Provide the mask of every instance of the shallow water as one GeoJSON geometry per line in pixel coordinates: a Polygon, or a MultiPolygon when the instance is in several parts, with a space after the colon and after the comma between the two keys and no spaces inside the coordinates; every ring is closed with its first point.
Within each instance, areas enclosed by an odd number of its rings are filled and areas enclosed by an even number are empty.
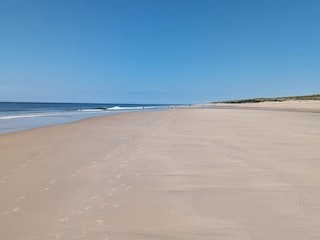
{"type": "Polygon", "coordinates": [[[166,107],[166,105],[134,104],[102,104],[80,103],[35,103],[13,102],[0,102],[0,133],[5,133],[40,127],[65,123],[77,121],[92,117],[113,114],[122,112],[156,110],[162,109],[166,107]]]}

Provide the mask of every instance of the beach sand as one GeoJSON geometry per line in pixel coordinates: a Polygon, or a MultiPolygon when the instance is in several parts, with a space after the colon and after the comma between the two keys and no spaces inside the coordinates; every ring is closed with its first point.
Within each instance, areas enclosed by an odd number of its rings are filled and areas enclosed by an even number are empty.
{"type": "MultiPolygon", "coordinates": [[[[282,111],[243,109],[182,109],[151,112],[126,113],[89,119],[78,122],[0,135],[0,239],[9,240],[83,239],[88,240],[116,240],[120,239],[137,240],[194,239],[235,240],[250,239],[295,240],[320,239],[320,114],[315,112],[289,111],[285,105],[282,111]]],[[[298,109],[307,109],[310,104],[300,105],[298,109]]]]}

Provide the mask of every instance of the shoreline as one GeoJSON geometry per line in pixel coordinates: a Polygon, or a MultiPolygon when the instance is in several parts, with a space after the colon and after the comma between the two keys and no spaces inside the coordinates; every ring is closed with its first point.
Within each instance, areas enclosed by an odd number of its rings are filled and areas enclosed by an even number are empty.
{"type": "Polygon", "coordinates": [[[96,240],[101,239],[131,239],[135,240],[166,239],[256,239],[320,239],[320,183],[319,171],[320,114],[300,112],[220,109],[205,109],[184,108],[165,111],[123,113],[92,118],[70,123],[33,129],[0,135],[0,236],[4,239],[24,239],[28,240],[59,239],[63,240],[76,239],[96,240]]]}
{"type": "Polygon", "coordinates": [[[300,112],[320,113],[320,100],[293,100],[295,101],[273,102],[247,103],[213,103],[201,104],[178,106],[168,106],[168,108],[151,109],[147,109],[131,111],[88,112],[88,116],[74,114],[69,115],[53,116],[46,116],[34,118],[30,118],[10,119],[0,120],[2,125],[0,129],[0,135],[5,134],[27,130],[40,128],[44,127],[64,124],[81,121],[87,119],[112,115],[121,113],[130,112],[158,111],[180,109],[218,109],[241,110],[254,110],[277,111],[300,112]]]}
{"type": "Polygon", "coordinates": [[[5,134],[40,128],[51,126],[60,125],[76,122],[77,122],[91,118],[110,115],[117,114],[117,112],[108,112],[106,113],[91,113],[87,115],[73,115],[47,116],[35,117],[29,118],[9,119],[0,120],[1,122],[0,135],[5,134]]]}
{"type": "Polygon", "coordinates": [[[39,128],[49,126],[59,125],[64,124],[81,121],[87,119],[98,117],[106,116],[123,113],[128,112],[133,112],[156,111],[160,111],[164,109],[143,109],[141,110],[115,110],[95,112],[80,113],[76,113],[65,115],[48,116],[30,117],[7,119],[0,119],[1,126],[0,127],[0,135],[3,134],[22,131],[26,130],[39,128]]]}
{"type": "Polygon", "coordinates": [[[11,132],[45,126],[77,121],[91,117],[108,115],[123,112],[150,111],[155,111],[167,108],[172,105],[162,104],[129,104],[107,103],[103,104],[99,103],[60,103],[28,102],[0,102],[0,133],[11,132]]]}

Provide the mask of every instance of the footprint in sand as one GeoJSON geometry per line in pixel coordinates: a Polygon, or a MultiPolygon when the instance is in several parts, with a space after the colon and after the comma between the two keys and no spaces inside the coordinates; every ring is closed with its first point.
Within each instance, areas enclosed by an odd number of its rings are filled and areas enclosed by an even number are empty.
{"type": "Polygon", "coordinates": [[[91,196],[90,199],[91,201],[94,200],[98,199],[100,197],[97,195],[93,195],[95,196],[91,196]]]}
{"type": "Polygon", "coordinates": [[[108,183],[109,184],[115,181],[111,179],[107,181],[108,183]]]}
{"type": "Polygon", "coordinates": [[[120,167],[123,168],[127,167],[127,164],[120,164],[120,167]]]}
{"type": "Polygon", "coordinates": [[[52,180],[50,180],[49,184],[53,184],[58,180],[54,179],[52,180]]]}
{"type": "Polygon", "coordinates": [[[88,206],[84,207],[84,210],[88,211],[92,209],[92,206],[88,206]]]}
{"type": "Polygon", "coordinates": [[[92,161],[89,167],[90,168],[96,168],[98,166],[96,161],[92,161]]]}
{"type": "Polygon", "coordinates": [[[8,215],[9,213],[9,211],[5,211],[1,214],[4,215],[8,215]]]}
{"type": "Polygon", "coordinates": [[[74,174],[70,175],[68,175],[67,178],[72,178],[77,176],[74,174]]]}
{"type": "Polygon", "coordinates": [[[103,220],[99,219],[98,220],[97,218],[96,223],[101,224],[103,223],[103,220]]]}
{"type": "Polygon", "coordinates": [[[105,208],[107,205],[108,204],[102,204],[99,206],[99,210],[100,208],[101,210],[105,208]]]}
{"type": "Polygon", "coordinates": [[[82,215],[84,212],[81,210],[80,209],[77,213],[78,215],[82,215]]]}
{"type": "Polygon", "coordinates": [[[56,239],[60,239],[63,235],[63,233],[55,233],[55,237],[56,239]]]}
{"type": "Polygon", "coordinates": [[[19,197],[15,200],[18,201],[20,201],[24,199],[25,198],[27,197],[24,195],[19,197]]]}
{"type": "Polygon", "coordinates": [[[69,221],[69,217],[65,217],[63,218],[62,218],[58,221],[61,222],[65,222],[69,221]]]}
{"type": "Polygon", "coordinates": [[[17,207],[11,210],[13,211],[11,212],[15,212],[13,213],[18,212],[20,211],[20,208],[17,207]]]}

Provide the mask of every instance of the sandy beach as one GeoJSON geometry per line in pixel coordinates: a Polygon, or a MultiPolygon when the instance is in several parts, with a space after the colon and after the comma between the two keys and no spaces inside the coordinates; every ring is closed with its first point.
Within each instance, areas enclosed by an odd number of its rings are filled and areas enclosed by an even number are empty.
{"type": "Polygon", "coordinates": [[[153,112],[126,113],[89,119],[78,122],[0,135],[0,240],[71,240],[75,239],[88,240],[164,240],[169,239],[260,240],[264,239],[281,240],[310,240],[320,239],[320,125],[319,101],[297,103],[272,103],[271,109],[253,109],[258,105],[250,104],[251,110],[235,104],[234,109],[175,109],[153,112]]]}
{"type": "Polygon", "coordinates": [[[267,110],[291,111],[310,112],[316,112],[320,113],[320,101],[310,100],[297,100],[293,101],[289,100],[291,101],[275,102],[270,102],[250,103],[232,104],[228,103],[206,104],[208,105],[204,105],[208,107],[212,106],[220,108],[229,108],[246,109],[267,110]]]}

